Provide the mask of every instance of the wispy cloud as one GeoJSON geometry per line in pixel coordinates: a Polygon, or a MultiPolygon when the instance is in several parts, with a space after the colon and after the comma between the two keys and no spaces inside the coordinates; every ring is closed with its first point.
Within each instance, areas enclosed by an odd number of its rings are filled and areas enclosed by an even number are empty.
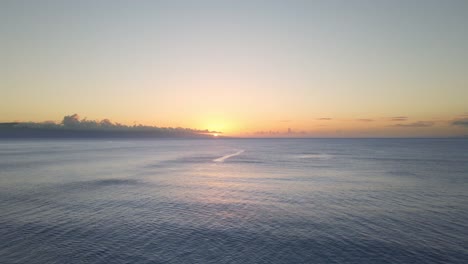
{"type": "Polygon", "coordinates": [[[269,136],[290,136],[299,135],[303,135],[307,134],[307,131],[297,131],[290,129],[286,130],[288,131],[279,131],[275,130],[263,131],[256,131],[253,133],[254,135],[269,136]]]}
{"type": "Polygon", "coordinates": [[[391,117],[390,120],[393,121],[407,121],[408,119],[408,117],[404,116],[398,116],[394,117],[391,117]]]}
{"type": "Polygon", "coordinates": [[[356,119],[357,121],[364,122],[372,122],[375,120],[371,119],[367,119],[364,118],[360,119],[356,119]]]}
{"type": "Polygon", "coordinates": [[[324,117],[322,118],[317,118],[317,120],[328,121],[328,120],[332,120],[332,118],[324,117]]]}
{"type": "Polygon", "coordinates": [[[451,122],[451,124],[457,126],[468,127],[468,118],[460,118],[462,119],[457,119],[451,122]]]}
{"type": "Polygon", "coordinates": [[[420,127],[430,127],[434,125],[434,122],[430,121],[417,121],[419,122],[415,122],[406,124],[397,124],[392,126],[399,127],[415,128],[420,127]]]}

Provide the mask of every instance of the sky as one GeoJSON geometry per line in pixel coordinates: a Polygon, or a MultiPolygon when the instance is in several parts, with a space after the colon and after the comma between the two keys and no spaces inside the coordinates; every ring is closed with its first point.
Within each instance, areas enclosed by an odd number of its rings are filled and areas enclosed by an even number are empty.
{"type": "Polygon", "coordinates": [[[263,1],[255,0],[221,1],[43,1],[1,0],[0,5],[0,122],[61,120],[63,116],[76,113],[89,119],[108,119],[121,123],[194,128],[223,131],[225,135],[253,137],[291,136],[308,137],[439,137],[468,135],[468,1],[397,0],[359,1],[263,1]]]}

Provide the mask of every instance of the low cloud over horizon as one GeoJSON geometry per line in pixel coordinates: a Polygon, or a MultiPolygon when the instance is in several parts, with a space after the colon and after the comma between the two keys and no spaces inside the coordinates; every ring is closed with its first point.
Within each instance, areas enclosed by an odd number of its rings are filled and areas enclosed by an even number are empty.
{"type": "Polygon", "coordinates": [[[397,116],[395,117],[391,117],[390,120],[393,121],[407,121],[409,118],[405,116],[397,116]]]}
{"type": "Polygon", "coordinates": [[[452,122],[451,124],[455,126],[468,127],[468,118],[460,118],[462,119],[457,119],[453,121],[452,122]]]}
{"type": "MultiPolygon", "coordinates": [[[[98,120],[93,120],[85,118],[81,118],[78,114],[73,114],[64,116],[61,121],[25,122],[12,122],[0,123],[0,127],[4,130],[10,128],[17,128],[28,129],[32,131],[46,130],[53,131],[70,131],[87,132],[101,132],[118,134],[125,131],[129,133],[134,132],[137,134],[143,131],[149,134],[168,136],[214,135],[215,134],[233,137],[239,136],[270,137],[313,137],[342,136],[359,137],[366,136],[373,137],[400,136],[406,134],[411,137],[419,135],[425,136],[429,135],[436,136],[444,136],[445,131],[454,131],[451,136],[464,136],[468,127],[468,117],[464,114],[460,114],[450,119],[432,119],[408,121],[408,117],[404,116],[366,118],[344,119],[327,117],[317,118],[307,126],[302,125],[295,120],[296,128],[294,129],[289,125],[283,127],[271,124],[258,130],[253,127],[250,130],[247,126],[244,131],[236,133],[227,133],[216,130],[184,128],[182,127],[162,127],[138,124],[130,125],[123,124],[106,119],[98,120]],[[394,128],[389,131],[384,128],[394,128]],[[394,122],[397,120],[403,120],[399,122],[394,122]],[[353,124],[349,123],[351,120],[353,124]]],[[[287,124],[294,121],[291,119],[277,119],[270,122],[287,124]]]]}
{"type": "Polygon", "coordinates": [[[52,121],[38,122],[18,122],[0,123],[1,131],[0,136],[13,137],[32,137],[36,136],[43,137],[97,137],[108,136],[115,137],[137,137],[141,136],[146,137],[181,137],[208,136],[216,134],[223,134],[219,131],[211,131],[207,129],[203,130],[178,127],[176,128],[168,127],[146,126],[142,124],[130,126],[118,123],[114,123],[108,119],[96,120],[89,120],[85,118],[81,119],[78,114],[64,116],[62,121],[58,123],[52,121]]]}
{"type": "Polygon", "coordinates": [[[398,124],[392,126],[396,127],[430,127],[434,125],[434,122],[430,121],[417,121],[419,122],[415,122],[406,124],[398,124]]]}

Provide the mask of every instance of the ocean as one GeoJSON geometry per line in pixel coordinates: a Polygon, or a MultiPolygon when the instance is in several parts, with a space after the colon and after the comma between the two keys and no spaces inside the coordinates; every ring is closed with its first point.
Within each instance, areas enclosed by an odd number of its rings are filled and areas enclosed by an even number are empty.
{"type": "Polygon", "coordinates": [[[223,139],[71,140],[0,140],[0,263],[301,263],[468,263],[468,139],[223,139]]]}

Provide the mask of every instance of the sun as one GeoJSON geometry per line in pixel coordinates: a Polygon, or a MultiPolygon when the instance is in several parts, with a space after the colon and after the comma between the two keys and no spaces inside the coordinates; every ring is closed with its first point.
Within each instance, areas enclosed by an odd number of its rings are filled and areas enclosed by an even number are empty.
{"type": "Polygon", "coordinates": [[[214,133],[213,135],[212,133],[213,137],[218,137],[220,135],[218,133],[214,133]]]}

